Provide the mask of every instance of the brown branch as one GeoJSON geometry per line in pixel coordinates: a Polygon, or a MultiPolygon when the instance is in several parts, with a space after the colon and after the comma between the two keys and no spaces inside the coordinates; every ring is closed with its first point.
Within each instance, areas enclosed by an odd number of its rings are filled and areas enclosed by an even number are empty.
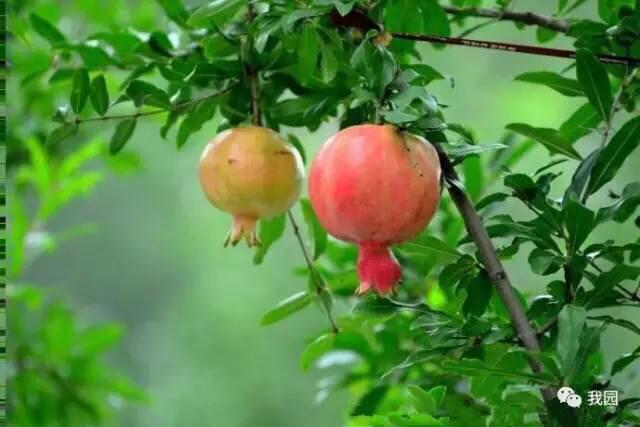
{"type": "MultiPolygon", "coordinates": [[[[513,288],[482,221],[464,190],[457,174],[447,154],[436,144],[436,148],[438,152],[445,181],[448,183],[448,190],[464,221],[466,229],[475,243],[484,265],[500,297],[508,311],[514,328],[520,340],[529,351],[540,352],[541,348],[537,339],[536,332],[531,325],[514,292],[513,288]]],[[[539,361],[530,357],[529,362],[531,368],[534,373],[542,373],[543,369],[539,361]]],[[[552,400],[555,396],[552,389],[544,388],[542,393],[545,400],[552,400]]]]}
{"type": "Polygon", "coordinates": [[[531,12],[517,12],[506,10],[492,9],[477,7],[470,7],[460,8],[453,6],[443,5],[443,9],[449,14],[457,16],[468,17],[475,17],[490,18],[505,21],[511,21],[527,25],[537,26],[564,33],[567,33],[569,26],[567,21],[548,17],[531,12]]]}

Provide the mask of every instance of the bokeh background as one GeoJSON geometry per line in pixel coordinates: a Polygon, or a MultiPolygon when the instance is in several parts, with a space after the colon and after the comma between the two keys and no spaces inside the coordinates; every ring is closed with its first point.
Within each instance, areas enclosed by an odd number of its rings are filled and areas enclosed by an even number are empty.
{"type": "MultiPolygon", "coordinates": [[[[312,308],[274,326],[260,327],[259,318],[279,301],[307,285],[291,271],[303,263],[290,229],[269,253],[261,266],[252,265],[253,252],[243,246],[223,250],[222,243],[231,219],[208,205],[200,190],[196,176],[199,153],[216,132],[216,120],[209,123],[178,153],[171,137],[163,141],[158,134],[159,121],[151,117],[140,124],[124,155],[139,157],[140,169],[123,175],[108,171],[106,180],[91,195],[70,205],[49,225],[53,232],[85,224],[95,224],[93,231],[63,244],[53,254],[40,258],[30,267],[26,281],[45,284],[54,294],[69,302],[86,322],[117,321],[126,327],[126,338],[111,355],[111,363],[134,379],[152,397],[149,405],[126,409],[114,425],[149,427],[198,426],[323,427],[340,425],[349,404],[347,394],[337,394],[318,403],[314,385],[323,375],[316,370],[301,372],[298,360],[307,339],[326,325],[322,311],[312,308]]],[[[424,45],[424,61],[455,80],[434,82],[430,89],[447,108],[446,119],[472,127],[480,143],[499,142],[507,123],[526,122],[536,126],[557,127],[581,104],[581,100],[565,97],[545,88],[512,81],[517,74],[542,69],[561,71],[570,63],[566,60],[458,47],[438,49],[424,45]]],[[[64,17],[62,31],[85,33],[114,25],[132,25],[143,32],[163,23],[155,1],[104,1],[78,0],[62,2],[38,2],[38,14],[64,17]]],[[[536,44],[536,28],[518,29],[511,23],[494,23],[472,34],[473,38],[536,44]]],[[[506,265],[516,287],[523,292],[540,292],[548,281],[530,274],[525,250],[506,265]]],[[[617,329],[604,338],[605,361],[635,348],[637,340],[625,330],[617,329]]],[[[295,130],[311,156],[338,125],[329,122],[313,135],[295,130]]],[[[637,238],[638,230],[632,225],[600,228],[593,237],[610,236],[626,243],[637,238]]],[[[548,157],[547,151],[538,147],[515,168],[524,173],[535,171],[548,157]]],[[[556,2],[515,0],[513,9],[552,13],[556,2]]],[[[108,140],[112,129],[98,125],[85,129],[87,140],[96,137],[108,140]]],[[[638,155],[618,177],[622,183],[637,177],[638,155]]],[[[596,16],[597,1],[589,0],[574,13],[580,16],[596,16]]],[[[588,137],[577,144],[578,151],[585,153],[598,142],[588,137]]],[[[502,208],[515,216],[527,214],[519,205],[507,204],[502,208]]],[[[626,311],[618,314],[634,321],[640,320],[638,312],[626,311]]],[[[550,46],[571,48],[560,35],[550,46]]],[[[14,86],[8,104],[20,99],[20,89],[14,86]]],[[[636,375],[633,392],[640,393],[640,381],[636,375]]],[[[571,178],[566,172],[559,182],[561,186],[571,178]]],[[[576,167],[571,160],[566,169],[576,167]]],[[[337,311],[350,309],[340,305],[337,311]]]]}

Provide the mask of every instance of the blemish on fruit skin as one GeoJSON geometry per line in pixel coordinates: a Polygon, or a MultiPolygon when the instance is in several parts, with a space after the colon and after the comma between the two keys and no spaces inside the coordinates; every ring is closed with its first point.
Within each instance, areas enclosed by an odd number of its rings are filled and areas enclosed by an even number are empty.
{"type": "Polygon", "coordinates": [[[229,158],[227,162],[230,165],[238,161],[237,159],[229,158]]]}
{"type": "Polygon", "coordinates": [[[291,155],[293,154],[289,151],[285,150],[279,150],[274,152],[276,153],[274,154],[283,155],[291,155]]]}

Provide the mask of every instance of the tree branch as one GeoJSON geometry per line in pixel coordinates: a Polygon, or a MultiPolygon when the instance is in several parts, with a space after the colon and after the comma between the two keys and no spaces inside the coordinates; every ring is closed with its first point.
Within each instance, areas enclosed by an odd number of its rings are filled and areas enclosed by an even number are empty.
{"type": "Polygon", "coordinates": [[[602,141],[602,146],[606,146],[611,131],[612,125],[613,120],[618,110],[624,91],[631,83],[638,74],[638,68],[636,68],[623,79],[612,103],[611,109],[608,115],[607,120],[605,124],[602,141]]]}
{"type": "MultiPolygon", "coordinates": [[[[520,340],[528,350],[539,353],[541,349],[535,331],[531,325],[524,311],[517,300],[514,290],[481,219],[464,190],[457,174],[449,158],[439,145],[435,144],[439,156],[444,178],[448,185],[448,190],[464,221],[466,229],[475,243],[484,265],[500,297],[508,311],[514,328],[518,335],[520,340]]],[[[543,369],[539,361],[530,357],[529,362],[533,373],[542,373],[543,369]]],[[[553,390],[546,388],[541,391],[545,400],[552,400],[555,396],[553,390]]]]}
{"type": "Polygon", "coordinates": [[[567,33],[569,26],[566,20],[556,19],[544,16],[531,12],[516,12],[508,10],[491,9],[478,7],[469,7],[461,8],[447,5],[443,5],[443,9],[449,14],[457,16],[466,17],[472,16],[473,17],[492,18],[498,20],[511,21],[527,25],[537,26],[564,33],[567,33]]]}

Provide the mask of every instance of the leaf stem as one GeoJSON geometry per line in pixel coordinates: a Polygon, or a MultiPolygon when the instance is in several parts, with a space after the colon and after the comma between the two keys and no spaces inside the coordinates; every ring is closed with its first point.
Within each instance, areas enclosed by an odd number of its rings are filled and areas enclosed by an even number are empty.
{"type": "MultiPolygon", "coordinates": [[[[310,275],[316,289],[317,294],[319,295],[329,292],[325,284],[320,275],[314,267],[303,240],[297,223],[291,211],[288,211],[287,214],[302,253],[310,275]]],[[[333,316],[330,304],[326,299],[321,297],[320,300],[321,300],[331,326],[333,333],[338,333],[339,329],[333,316]]]]}
{"type": "Polygon", "coordinates": [[[220,96],[230,91],[237,83],[236,81],[225,88],[206,96],[181,103],[174,104],[170,107],[143,112],[138,112],[131,114],[123,114],[106,116],[94,117],[85,119],[75,118],[74,123],[79,125],[84,123],[133,118],[155,115],[182,109],[206,100],[220,96]]]}

